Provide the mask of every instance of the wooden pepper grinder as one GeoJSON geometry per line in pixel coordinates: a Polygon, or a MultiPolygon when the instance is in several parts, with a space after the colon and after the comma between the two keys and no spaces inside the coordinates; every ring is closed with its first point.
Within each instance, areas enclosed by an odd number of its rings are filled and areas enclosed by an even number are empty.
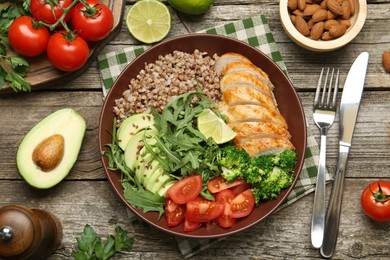
{"type": "Polygon", "coordinates": [[[62,226],[58,219],[52,214],[46,211],[38,209],[31,209],[21,205],[8,205],[0,208],[0,259],[16,259],[20,260],[25,259],[43,259],[52,254],[61,243],[62,239],[62,226]]]}

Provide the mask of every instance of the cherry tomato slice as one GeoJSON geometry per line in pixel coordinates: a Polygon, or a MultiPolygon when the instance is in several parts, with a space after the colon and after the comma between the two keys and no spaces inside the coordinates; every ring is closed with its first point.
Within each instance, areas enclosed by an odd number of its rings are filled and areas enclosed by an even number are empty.
{"type": "Polygon", "coordinates": [[[173,227],[179,225],[182,221],[184,218],[185,206],[180,204],[175,203],[174,201],[169,198],[166,198],[165,205],[165,216],[166,222],[169,227],[173,227]]]}
{"type": "Polygon", "coordinates": [[[199,197],[191,201],[186,204],[187,209],[186,212],[186,217],[189,221],[196,222],[207,222],[211,220],[216,218],[222,214],[224,209],[224,205],[220,203],[215,201],[210,201],[199,197]]]}
{"type": "Polygon", "coordinates": [[[185,204],[190,201],[194,200],[200,193],[202,188],[202,177],[199,175],[192,175],[182,179],[169,188],[167,192],[168,196],[175,202],[179,204],[185,204]]]}
{"type": "Polygon", "coordinates": [[[244,191],[252,187],[251,186],[249,183],[243,182],[243,183],[239,185],[232,188],[231,189],[235,195],[236,196],[243,192],[244,191]]]}
{"type": "Polygon", "coordinates": [[[225,179],[222,177],[218,177],[209,181],[208,186],[208,190],[212,193],[217,193],[223,190],[231,188],[239,185],[243,183],[243,180],[239,179],[237,179],[231,183],[227,183],[225,179]]]}
{"type": "Polygon", "coordinates": [[[202,223],[200,222],[194,222],[190,221],[186,218],[184,219],[183,230],[185,232],[191,232],[195,230],[196,230],[202,226],[202,223]]]}
{"type": "Polygon", "coordinates": [[[236,219],[232,217],[232,212],[230,204],[235,197],[235,195],[232,190],[227,189],[217,193],[216,197],[216,201],[224,205],[224,209],[223,214],[218,217],[216,219],[219,226],[226,228],[232,227],[235,223],[236,219]]]}
{"type": "Polygon", "coordinates": [[[374,182],[370,183],[363,191],[361,197],[361,202],[362,208],[365,214],[372,219],[381,222],[390,221],[390,181],[381,180],[374,182]]]}
{"type": "Polygon", "coordinates": [[[254,208],[255,200],[254,196],[251,190],[252,189],[247,189],[247,190],[238,195],[232,200],[230,204],[232,212],[232,217],[235,218],[241,218],[246,216],[250,214],[254,208]]]}

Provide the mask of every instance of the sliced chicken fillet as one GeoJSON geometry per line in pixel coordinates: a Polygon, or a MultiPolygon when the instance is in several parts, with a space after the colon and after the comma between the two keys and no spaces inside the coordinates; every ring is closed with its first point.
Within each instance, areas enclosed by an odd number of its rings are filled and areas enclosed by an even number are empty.
{"type": "Polygon", "coordinates": [[[273,98],[257,90],[247,86],[243,85],[239,85],[232,87],[228,88],[223,94],[223,100],[229,105],[233,105],[250,104],[259,105],[267,107],[272,110],[278,111],[277,106],[273,98]]]}
{"type": "Polygon", "coordinates": [[[235,142],[236,147],[240,149],[244,149],[251,157],[256,156],[270,154],[276,154],[281,152],[284,150],[290,150],[294,149],[294,147],[290,140],[286,138],[256,138],[254,139],[249,139],[245,141],[241,142],[235,142]]]}
{"type": "Polygon", "coordinates": [[[233,124],[228,124],[230,128],[234,129],[237,134],[234,141],[239,143],[249,139],[256,139],[262,137],[280,137],[284,138],[291,139],[291,135],[288,130],[284,128],[280,125],[268,122],[259,121],[261,122],[245,122],[233,124]]]}
{"type": "Polygon", "coordinates": [[[240,54],[231,52],[230,52],[223,54],[216,62],[215,66],[215,70],[218,75],[222,75],[221,74],[223,70],[226,65],[232,62],[239,61],[247,62],[251,63],[251,61],[246,57],[240,54]]]}

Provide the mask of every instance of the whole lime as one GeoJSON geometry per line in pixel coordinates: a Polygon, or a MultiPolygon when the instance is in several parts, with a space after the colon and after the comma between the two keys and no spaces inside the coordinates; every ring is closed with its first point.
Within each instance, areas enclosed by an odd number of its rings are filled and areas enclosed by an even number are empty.
{"type": "Polygon", "coordinates": [[[195,15],[199,15],[205,13],[210,7],[213,4],[214,0],[168,0],[168,2],[172,7],[181,12],[186,14],[195,15]]]}

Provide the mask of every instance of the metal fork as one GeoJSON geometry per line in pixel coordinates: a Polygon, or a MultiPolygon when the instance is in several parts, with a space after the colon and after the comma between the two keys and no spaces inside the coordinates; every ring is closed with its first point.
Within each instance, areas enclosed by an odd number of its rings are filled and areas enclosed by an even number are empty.
{"type": "Polygon", "coordinates": [[[335,120],[337,107],[337,96],[339,84],[339,71],[337,68],[335,76],[335,69],[333,68],[329,79],[330,70],[328,67],[324,81],[323,83],[322,81],[324,73],[324,68],[322,68],[317,87],[315,97],[313,111],[313,118],[317,126],[319,127],[321,135],[320,150],[319,163],[315,193],[311,227],[311,240],[313,247],[320,248],[323,242],[325,221],[325,179],[326,157],[326,146],[327,132],[335,120]]]}

